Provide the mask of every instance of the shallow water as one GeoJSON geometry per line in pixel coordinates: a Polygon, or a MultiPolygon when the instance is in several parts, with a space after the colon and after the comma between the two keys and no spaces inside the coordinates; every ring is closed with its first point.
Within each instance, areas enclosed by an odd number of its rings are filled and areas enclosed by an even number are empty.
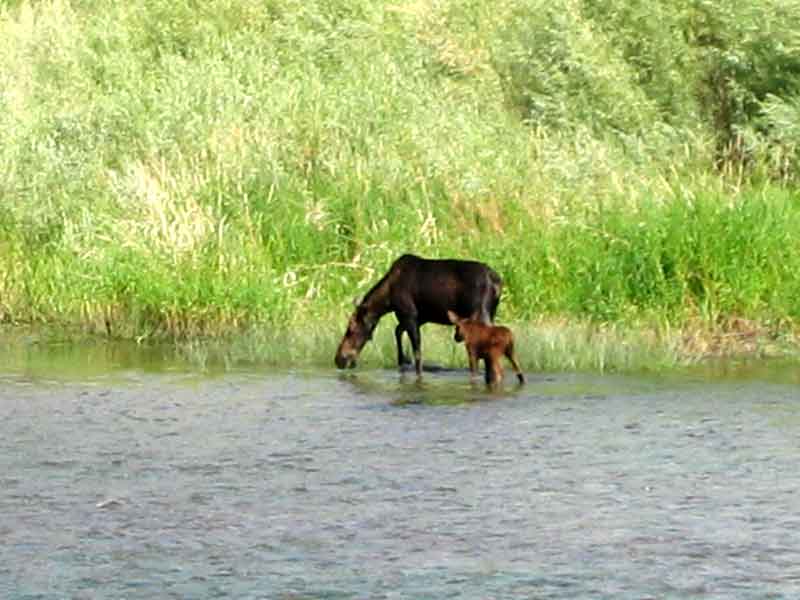
{"type": "Polygon", "coordinates": [[[669,376],[528,375],[529,384],[493,392],[469,384],[466,371],[427,373],[422,381],[390,371],[239,371],[207,376],[156,355],[144,356],[131,349],[93,353],[66,347],[6,351],[0,384],[0,598],[476,598],[795,598],[800,593],[799,408],[796,369],[768,363],[718,365],[708,371],[669,376]]]}

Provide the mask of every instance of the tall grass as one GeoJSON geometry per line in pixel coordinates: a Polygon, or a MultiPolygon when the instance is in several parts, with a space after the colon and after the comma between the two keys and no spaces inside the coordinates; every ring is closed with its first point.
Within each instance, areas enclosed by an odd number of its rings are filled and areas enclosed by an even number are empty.
{"type": "Polygon", "coordinates": [[[246,331],[329,331],[334,339],[350,305],[401,252],[485,259],[504,275],[507,285],[500,318],[520,322],[563,323],[577,331],[657,330],[665,348],[681,330],[727,331],[744,322],[773,336],[794,330],[798,315],[797,152],[800,12],[784,2],[639,2],[571,0],[556,10],[540,0],[406,2],[254,0],[197,2],[156,0],[135,3],[20,0],[0,9],[0,321],[74,326],[132,339],[217,336],[246,331]]]}

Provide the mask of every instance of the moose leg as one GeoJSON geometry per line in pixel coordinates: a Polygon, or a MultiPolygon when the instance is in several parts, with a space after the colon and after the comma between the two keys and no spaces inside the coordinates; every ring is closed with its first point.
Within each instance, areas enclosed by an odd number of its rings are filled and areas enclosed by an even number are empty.
{"type": "Polygon", "coordinates": [[[518,380],[520,384],[525,383],[525,379],[523,374],[514,356],[513,345],[510,345],[506,348],[505,355],[511,363],[513,368],[516,373],[518,380]]]}
{"type": "Polygon", "coordinates": [[[406,357],[403,351],[402,340],[402,336],[405,328],[402,324],[398,324],[395,329],[395,336],[397,348],[398,364],[399,367],[403,367],[405,365],[410,364],[410,360],[406,357]]]}
{"type": "Polygon", "coordinates": [[[492,358],[492,366],[491,370],[492,374],[492,379],[491,384],[499,386],[502,382],[504,373],[503,372],[503,368],[501,362],[499,352],[498,355],[492,358]]]}
{"type": "Polygon", "coordinates": [[[481,300],[481,304],[474,306],[473,310],[469,311],[468,318],[488,325],[492,324],[492,318],[490,313],[486,305],[481,300]]]}
{"type": "Polygon", "coordinates": [[[468,350],[467,354],[468,354],[469,365],[470,371],[470,379],[474,381],[478,373],[479,366],[479,362],[478,358],[476,354],[468,350]]]}
{"type": "Polygon", "coordinates": [[[414,358],[416,372],[417,376],[421,376],[422,371],[421,348],[421,342],[420,329],[418,324],[415,319],[411,319],[406,322],[405,329],[408,333],[411,342],[414,358]]]}
{"type": "Polygon", "coordinates": [[[502,380],[502,368],[499,363],[499,357],[491,354],[486,356],[484,360],[485,366],[485,383],[492,386],[499,385],[502,380]]]}
{"type": "Polygon", "coordinates": [[[474,290],[474,297],[478,299],[478,303],[475,307],[471,318],[478,320],[485,324],[492,324],[496,307],[492,305],[494,290],[492,283],[487,276],[485,280],[477,284],[474,290]]]}

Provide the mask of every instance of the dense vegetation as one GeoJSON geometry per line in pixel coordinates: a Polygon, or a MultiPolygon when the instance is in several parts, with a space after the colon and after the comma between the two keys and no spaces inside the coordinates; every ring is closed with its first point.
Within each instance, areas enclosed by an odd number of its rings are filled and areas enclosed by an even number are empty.
{"type": "Polygon", "coordinates": [[[723,335],[791,338],[800,322],[800,198],[798,191],[800,123],[800,3],[794,0],[573,0],[555,4],[538,0],[459,1],[287,0],[146,0],[136,3],[73,0],[6,0],[0,8],[0,321],[81,327],[131,338],[215,336],[287,325],[309,334],[315,348],[339,332],[351,302],[402,252],[486,259],[508,282],[499,318],[531,326],[531,334],[577,327],[586,338],[612,330],[623,340],[634,330],[685,353],[714,351],[723,335]]]}

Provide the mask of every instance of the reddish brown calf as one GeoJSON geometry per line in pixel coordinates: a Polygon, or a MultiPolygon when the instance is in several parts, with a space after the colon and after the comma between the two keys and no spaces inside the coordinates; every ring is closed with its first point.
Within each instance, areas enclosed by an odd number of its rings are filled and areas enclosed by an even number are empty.
{"type": "Polygon", "coordinates": [[[485,381],[489,384],[499,384],[503,377],[503,368],[500,360],[503,355],[510,361],[520,383],[525,383],[523,374],[514,356],[514,345],[512,332],[508,327],[488,325],[474,319],[463,319],[451,311],[448,311],[448,317],[456,328],[454,338],[456,342],[464,342],[466,346],[472,378],[476,376],[478,369],[478,361],[483,359],[485,366],[485,381]]]}

